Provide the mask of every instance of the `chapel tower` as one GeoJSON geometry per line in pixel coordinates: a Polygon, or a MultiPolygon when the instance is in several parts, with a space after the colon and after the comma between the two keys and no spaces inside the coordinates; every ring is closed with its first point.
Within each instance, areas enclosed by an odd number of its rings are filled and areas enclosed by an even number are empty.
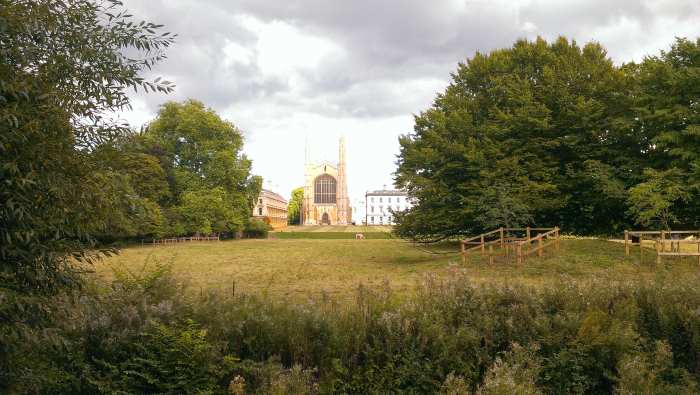
{"type": "Polygon", "coordinates": [[[307,225],[347,225],[351,223],[351,210],[349,206],[349,200],[347,186],[345,143],[345,138],[341,137],[339,142],[338,159],[337,164],[328,162],[314,163],[310,162],[308,145],[306,149],[304,195],[302,213],[302,224],[307,225]]]}
{"type": "Polygon", "coordinates": [[[345,155],[345,137],[341,136],[339,143],[339,152],[338,175],[338,194],[337,198],[338,216],[338,225],[346,225],[349,223],[348,218],[348,211],[349,201],[347,193],[347,189],[345,155]]]}

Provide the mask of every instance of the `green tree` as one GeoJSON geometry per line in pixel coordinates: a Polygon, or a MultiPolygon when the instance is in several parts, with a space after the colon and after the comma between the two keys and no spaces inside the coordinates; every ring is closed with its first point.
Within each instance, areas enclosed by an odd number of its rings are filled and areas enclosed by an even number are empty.
{"type": "MultiPolygon", "coordinates": [[[[142,137],[146,152],[157,157],[168,179],[170,195],[164,202],[165,209],[173,209],[186,219],[185,227],[171,223],[171,228],[177,228],[186,232],[237,231],[243,230],[248,222],[253,205],[260,192],[262,183],[261,178],[250,174],[252,162],[242,153],[243,137],[240,131],[230,122],[221,119],[217,113],[195,100],[188,100],[181,103],[169,102],[162,105],[157,118],[149,124],[142,137]],[[198,219],[192,220],[194,214],[190,209],[205,200],[215,205],[209,210],[196,214],[198,219]],[[210,225],[204,226],[202,215],[213,215],[206,218],[210,225]]],[[[177,220],[177,215],[170,215],[171,222],[177,220]]]]}
{"type": "Polygon", "coordinates": [[[476,213],[475,219],[482,228],[493,228],[502,226],[509,227],[520,227],[532,223],[534,214],[538,208],[556,207],[556,201],[551,198],[556,191],[556,187],[551,184],[539,182],[533,182],[521,167],[517,158],[506,158],[483,169],[480,174],[482,193],[478,195],[472,205],[476,207],[481,207],[481,211],[476,213]]]}
{"type": "Polygon", "coordinates": [[[472,234],[490,227],[511,224],[559,225],[571,231],[584,233],[607,232],[625,223],[625,199],[618,193],[633,184],[633,170],[638,168],[643,153],[631,130],[629,82],[624,72],[615,67],[600,44],[590,43],[580,48],[575,42],[561,38],[552,43],[539,39],[532,41],[520,40],[512,47],[485,54],[479,53],[459,66],[445,92],[437,96],[432,106],[415,118],[414,132],[400,138],[401,149],[395,176],[397,185],[407,190],[417,203],[412,209],[396,217],[398,235],[420,240],[433,241],[460,234],[472,234]],[[597,185],[601,176],[606,184],[593,191],[592,185],[597,185]],[[595,172],[596,168],[604,170],[600,175],[595,172]]]}
{"type": "Polygon", "coordinates": [[[161,33],[159,25],[135,22],[122,8],[119,1],[96,2],[87,0],[55,1],[41,0],[3,2],[0,11],[0,107],[0,198],[3,202],[0,213],[0,256],[2,260],[2,285],[21,291],[49,290],[73,282],[68,256],[88,260],[92,236],[104,227],[115,205],[108,191],[111,178],[104,176],[88,149],[128,131],[127,125],[111,122],[107,116],[111,111],[129,108],[126,88],[169,92],[173,85],[166,81],[146,81],[138,74],[164,58],[162,50],[173,42],[169,33],[161,33]]]}
{"type": "Polygon", "coordinates": [[[170,195],[169,187],[165,173],[157,157],[140,151],[139,136],[132,134],[100,146],[92,152],[99,166],[111,175],[114,189],[112,193],[119,208],[109,217],[106,227],[101,231],[100,239],[104,241],[127,238],[151,236],[160,237],[166,234],[165,219],[159,203],[167,201],[170,195]]]}
{"type": "Polygon", "coordinates": [[[82,269],[75,261],[91,262],[95,257],[94,236],[103,231],[114,212],[119,209],[113,177],[98,165],[90,149],[128,131],[128,125],[112,122],[111,113],[130,108],[126,89],[171,92],[173,84],[161,80],[147,81],[139,74],[164,58],[164,51],[174,40],[156,24],[136,21],[124,11],[121,2],[114,0],[97,1],[87,0],[1,0],[0,6],[0,162],[0,298],[0,392],[10,392],[20,376],[25,387],[30,389],[34,381],[51,380],[35,373],[31,365],[20,363],[21,346],[42,333],[31,329],[44,326],[52,304],[42,297],[79,284],[82,269]]]}
{"type": "Polygon", "coordinates": [[[637,224],[645,226],[659,226],[666,230],[670,230],[672,224],[679,219],[674,212],[674,207],[679,204],[687,202],[690,198],[691,194],[686,186],[684,174],[678,169],[672,169],[665,171],[658,171],[651,169],[644,170],[645,181],[630,188],[628,200],[630,207],[629,212],[634,217],[637,224]]]}
{"type": "MultiPolygon", "coordinates": [[[[626,66],[629,74],[634,78],[635,116],[637,120],[634,130],[641,139],[645,162],[644,168],[650,168],[661,172],[678,170],[684,175],[676,174],[673,178],[682,177],[678,181],[687,186],[687,191],[696,197],[700,189],[700,106],[697,101],[700,96],[700,38],[694,41],[678,38],[668,52],[663,51],[657,56],[648,56],[639,65],[631,64],[626,66]]],[[[700,198],[690,198],[676,201],[671,210],[679,225],[694,228],[700,225],[700,198]]],[[[648,175],[641,172],[639,182],[648,182],[648,175]]]]}
{"type": "Polygon", "coordinates": [[[181,198],[182,202],[178,207],[180,214],[184,220],[185,228],[185,233],[191,234],[196,233],[208,235],[214,232],[234,231],[241,228],[242,224],[238,223],[234,209],[226,199],[226,192],[220,186],[215,188],[206,190],[189,191],[185,192],[181,198]]]}
{"type": "Polygon", "coordinates": [[[303,203],[304,193],[304,187],[298,187],[300,188],[295,188],[292,192],[291,198],[288,204],[288,224],[301,224],[301,212],[303,203]]]}

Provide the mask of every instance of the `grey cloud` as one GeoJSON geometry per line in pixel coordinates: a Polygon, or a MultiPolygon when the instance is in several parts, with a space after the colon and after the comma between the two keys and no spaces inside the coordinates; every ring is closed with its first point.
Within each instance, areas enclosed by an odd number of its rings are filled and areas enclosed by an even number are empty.
{"type": "MultiPolygon", "coordinates": [[[[255,44],[257,37],[237,22],[237,13],[215,6],[201,7],[198,1],[132,1],[125,3],[131,13],[137,17],[165,25],[166,30],[179,34],[176,42],[167,52],[168,59],[157,66],[155,70],[146,74],[152,76],[161,75],[172,76],[177,86],[175,94],[167,97],[168,100],[181,100],[187,98],[194,98],[204,101],[206,105],[216,108],[223,108],[234,102],[264,96],[287,89],[286,83],[277,78],[263,78],[255,63],[248,65],[239,63],[225,64],[223,48],[231,41],[245,48],[255,44]]],[[[164,99],[162,95],[143,95],[144,100],[155,109],[164,99]]]]}
{"type": "MultiPolygon", "coordinates": [[[[156,70],[157,74],[172,75],[178,86],[174,99],[194,97],[217,109],[253,101],[271,106],[284,106],[280,113],[302,110],[320,113],[328,116],[379,117],[419,111],[414,105],[425,102],[424,98],[409,100],[395,95],[410,96],[415,92],[403,92],[397,87],[421,79],[448,80],[457,63],[478,52],[509,46],[514,40],[533,33],[522,30],[523,24],[530,22],[536,26],[534,33],[550,37],[561,35],[576,37],[618,24],[623,17],[649,28],[660,18],[682,21],[700,17],[696,0],[661,1],[607,0],[586,1],[536,0],[522,3],[507,1],[484,1],[367,0],[349,1],[306,0],[250,0],[228,1],[162,0],[144,1],[130,0],[126,5],[136,15],[164,25],[179,35],[178,43],[169,52],[170,59],[156,70]],[[314,70],[300,71],[304,87],[294,89],[284,77],[266,77],[255,63],[224,65],[222,49],[228,41],[253,50],[258,38],[237,22],[243,14],[266,22],[283,21],[310,35],[327,39],[343,48],[345,55],[326,59],[314,70]]],[[[631,42],[602,42],[612,52],[625,53],[624,46],[641,44],[631,42]]],[[[149,95],[149,105],[154,106],[163,98],[149,95]]],[[[418,92],[433,97],[435,92],[418,92]]]]}

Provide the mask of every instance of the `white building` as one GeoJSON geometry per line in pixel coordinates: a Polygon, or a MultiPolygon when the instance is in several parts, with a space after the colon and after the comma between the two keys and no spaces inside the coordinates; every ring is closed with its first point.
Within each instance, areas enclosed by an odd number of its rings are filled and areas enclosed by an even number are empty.
{"type": "Polygon", "coordinates": [[[390,190],[386,188],[382,190],[368,191],[365,196],[365,223],[368,225],[391,225],[395,224],[393,213],[406,210],[412,206],[412,205],[405,191],[397,190],[390,190]]]}
{"type": "Polygon", "coordinates": [[[366,212],[365,202],[365,198],[351,198],[350,202],[352,217],[352,223],[356,225],[361,225],[365,223],[366,219],[365,210],[366,212]]]}

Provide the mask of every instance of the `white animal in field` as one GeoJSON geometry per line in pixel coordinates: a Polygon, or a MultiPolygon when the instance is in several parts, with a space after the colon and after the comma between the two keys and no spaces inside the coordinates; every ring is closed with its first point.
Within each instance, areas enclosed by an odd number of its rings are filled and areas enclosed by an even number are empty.
{"type": "Polygon", "coordinates": [[[364,234],[360,233],[357,233],[355,236],[357,240],[364,240],[365,238],[364,234]]]}

